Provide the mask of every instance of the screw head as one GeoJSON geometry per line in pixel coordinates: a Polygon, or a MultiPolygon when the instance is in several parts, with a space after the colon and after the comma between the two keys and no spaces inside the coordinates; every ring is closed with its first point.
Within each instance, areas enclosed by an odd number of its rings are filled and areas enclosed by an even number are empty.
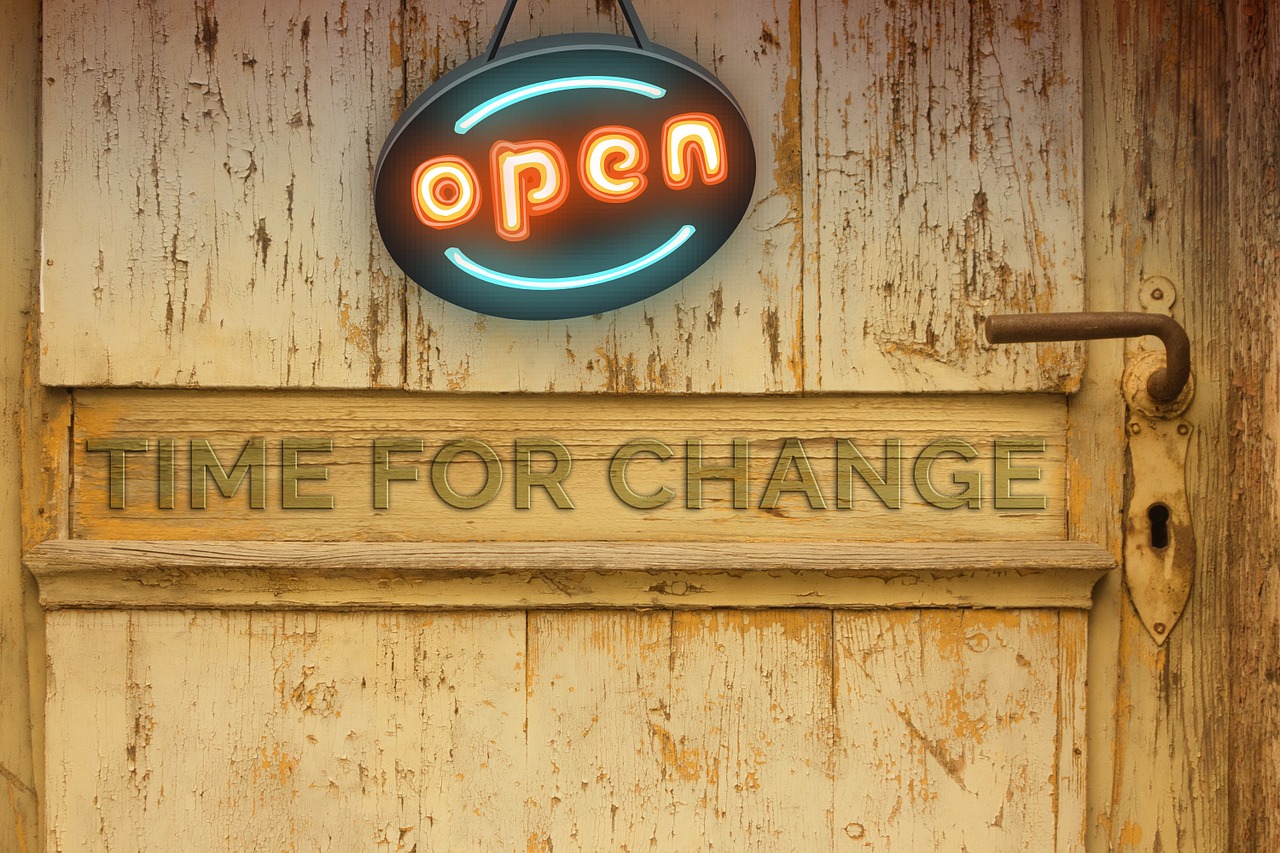
{"type": "Polygon", "coordinates": [[[1138,434],[1141,430],[1140,424],[1136,423],[1131,423],[1129,426],[1129,432],[1134,435],[1138,434]]]}
{"type": "Polygon", "coordinates": [[[1162,622],[1157,622],[1152,626],[1156,633],[1163,634],[1166,630],[1166,626],[1162,622]]]}
{"type": "Polygon", "coordinates": [[[1178,424],[1177,431],[1179,434],[1184,436],[1189,434],[1191,430],[1188,424],[1178,424]]]}
{"type": "Polygon", "coordinates": [[[1168,314],[1177,297],[1177,288],[1169,278],[1159,275],[1147,276],[1140,284],[1137,295],[1140,306],[1145,310],[1168,314]]]}

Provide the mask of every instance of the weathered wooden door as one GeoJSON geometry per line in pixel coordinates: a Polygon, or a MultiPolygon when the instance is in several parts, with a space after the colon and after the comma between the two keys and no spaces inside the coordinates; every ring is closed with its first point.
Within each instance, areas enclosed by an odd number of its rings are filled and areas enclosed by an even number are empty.
{"type": "MultiPolygon", "coordinates": [[[[44,484],[28,494],[30,565],[48,615],[43,838],[49,850],[878,849],[1002,850],[1151,849],[1164,845],[1192,791],[1216,785],[1189,764],[1219,743],[1199,701],[1158,699],[1160,678],[1200,665],[1213,619],[1197,615],[1160,649],[1143,634],[1116,573],[1125,467],[1121,345],[1097,345],[1088,376],[1078,345],[990,346],[980,328],[989,314],[1132,306],[1199,322],[1193,269],[1207,251],[1168,240],[1195,212],[1137,211],[1132,174],[1177,184],[1183,148],[1136,151],[1111,130],[1144,109],[1182,127],[1149,62],[1161,32],[1204,32],[1205,22],[1074,2],[829,3],[822,0],[636,4],[652,37],[709,67],[738,96],[756,139],[758,181],[747,219],[711,262],[668,292],[609,314],[553,323],[500,320],[466,312],[417,289],[388,258],[374,223],[371,186],[380,145],[402,109],[428,84],[484,48],[499,8],[380,0],[238,4],[147,2],[109,13],[81,0],[46,0],[41,11],[41,237],[37,425],[26,465],[44,484]],[[1167,278],[1169,298],[1142,306],[1153,274],[1167,278]],[[558,492],[534,475],[571,462],[558,492]],[[1170,749],[1170,724],[1194,733],[1170,749]]],[[[611,3],[533,0],[519,7],[507,40],[559,32],[623,30],[611,3]]],[[[1222,411],[1203,390],[1192,412],[1209,431],[1222,411]]]]}

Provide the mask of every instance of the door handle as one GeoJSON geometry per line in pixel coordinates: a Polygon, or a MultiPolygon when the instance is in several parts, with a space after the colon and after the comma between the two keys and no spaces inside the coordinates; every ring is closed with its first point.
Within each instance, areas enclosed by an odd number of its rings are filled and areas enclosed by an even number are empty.
{"type": "Polygon", "coordinates": [[[1071,341],[1124,338],[1151,335],[1159,338],[1165,346],[1166,366],[1151,373],[1147,381],[1147,389],[1153,399],[1167,404],[1177,399],[1189,381],[1191,373],[1190,342],[1185,330],[1171,317],[1161,314],[1137,312],[1061,312],[1057,313],[996,315],[986,318],[985,331],[989,342],[998,344],[1032,342],[1071,341]]]}
{"type": "Polygon", "coordinates": [[[1181,416],[1189,405],[1193,392],[1189,337],[1180,324],[1165,314],[1133,312],[1075,312],[990,316],[984,327],[991,344],[1108,339],[1152,335],[1163,341],[1165,354],[1142,352],[1127,360],[1123,386],[1129,409],[1127,421],[1127,464],[1131,486],[1126,497],[1124,543],[1124,576],[1135,610],[1157,645],[1163,645],[1186,607],[1194,575],[1196,543],[1186,492],[1186,461],[1194,427],[1181,416]]]}

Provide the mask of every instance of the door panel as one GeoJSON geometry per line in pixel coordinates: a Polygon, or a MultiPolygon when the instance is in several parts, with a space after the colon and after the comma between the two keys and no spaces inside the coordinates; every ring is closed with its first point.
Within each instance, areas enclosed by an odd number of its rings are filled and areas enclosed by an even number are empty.
{"type": "MultiPolygon", "coordinates": [[[[980,334],[984,315],[1083,307],[1080,3],[1018,4],[640,0],[638,11],[654,39],[699,60],[736,93],[755,133],[756,196],[739,231],[706,266],[664,294],[603,316],[533,324],[487,318],[445,304],[408,282],[387,256],[372,221],[371,178],[383,137],[417,93],[484,48],[501,5],[297,0],[290,4],[141,3],[106,18],[82,0],[44,3],[41,381],[70,387],[71,410],[43,428],[68,463],[47,491],[66,538],[29,555],[49,615],[47,837],[52,848],[173,849],[1079,849],[1084,829],[1084,632],[1092,585],[1110,563],[1085,543],[1067,543],[1067,399],[1084,367],[1075,346],[990,348],[980,334]],[[446,507],[431,472],[438,448],[461,437],[488,441],[511,472],[518,440],[555,437],[572,452],[574,512],[562,512],[540,491],[523,507],[509,478],[491,505],[446,507]],[[263,435],[271,442],[257,471],[270,501],[255,505],[224,476],[205,510],[192,501],[191,441],[205,441],[225,466],[263,435]],[[332,511],[285,503],[284,439],[333,439],[300,491],[333,496],[332,511]],[[855,441],[877,471],[902,441],[901,506],[842,469],[839,438],[855,441]],[[648,510],[622,499],[610,463],[627,440],[657,440],[632,470],[645,495],[673,487],[671,502],[648,510]],[[373,440],[421,437],[423,451],[398,449],[395,511],[376,504],[373,440]],[[720,472],[696,501],[689,458],[700,440],[703,466],[731,467],[735,439],[749,441],[745,501],[720,472]],[[110,462],[90,441],[147,438],[113,507],[110,462]],[[1000,438],[1020,440],[1019,474],[999,478],[1000,438]],[[158,460],[158,442],[176,448],[175,472],[158,460]],[[952,499],[978,479],[972,503],[952,499]]],[[[522,1],[506,40],[563,32],[624,31],[614,4],[586,0],[522,1]]],[[[463,457],[452,470],[461,495],[477,495],[483,466],[463,457]]]]}
{"type": "MultiPolygon", "coordinates": [[[[638,8],[653,37],[710,67],[737,94],[753,129],[758,157],[756,197],[739,231],[706,266],[662,295],[599,317],[535,323],[487,318],[447,305],[408,282],[388,258],[372,223],[371,171],[383,138],[404,106],[436,78],[482,49],[499,10],[496,2],[460,9],[369,0],[355,6],[312,0],[295,6],[191,5],[168,0],[102,21],[79,0],[54,0],[45,6],[43,382],[64,385],[369,388],[535,392],[1062,391],[1075,388],[1082,364],[1074,346],[992,349],[981,339],[981,317],[1003,311],[1071,309],[1082,305],[1080,63],[1080,9],[1066,0],[1035,6],[831,4],[806,0],[695,4],[653,0],[638,8]]],[[[514,21],[507,40],[565,31],[621,30],[620,18],[597,3],[531,0],[514,21]]]]}
{"type": "Polygon", "coordinates": [[[58,1],[44,6],[42,380],[47,384],[98,384],[383,387],[402,383],[404,280],[386,254],[374,225],[370,174],[404,88],[400,66],[387,60],[399,24],[400,4],[394,0],[289,4],[140,3],[106,13],[95,2],[58,1]]]}
{"type": "Polygon", "coordinates": [[[1068,0],[1039,3],[885,3],[878,0],[832,3],[817,1],[813,12],[806,103],[814,103],[808,146],[814,153],[809,247],[815,259],[806,276],[806,322],[814,324],[808,343],[808,385],[826,390],[1074,390],[1079,381],[1080,353],[1072,344],[993,348],[985,342],[980,319],[996,313],[1082,309],[1082,228],[1081,25],[1079,4],[1068,0]]]}
{"type": "Polygon", "coordinates": [[[352,614],[82,611],[50,614],[49,627],[50,680],[48,766],[53,775],[49,811],[49,849],[194,850],[398,850],[516,849],[523,846],[525,641],[524,614],[352,614]]]}
{"type": "Polygon", "coordinates": [[[1083,827],[1081,661],[1084,613],[1075,610],[729,611],[710,612],[304,613],[177,611],[56,611],[50,614],[50,832],[54,843],[137,850],[242,849],[618,849],[1078,849],[1083,827]]]}
{"type": "Polygon", "coordinates": [[[836,849],[916,850],[1076,850],[1084,844],[1084,792],[1080,746],[1084,734],[1083,643],[1088,616],[1077,611],[1020,611],[924,610],[835,614],[836,720],[840,738],[837,750],[834,806],[836,849]]]}

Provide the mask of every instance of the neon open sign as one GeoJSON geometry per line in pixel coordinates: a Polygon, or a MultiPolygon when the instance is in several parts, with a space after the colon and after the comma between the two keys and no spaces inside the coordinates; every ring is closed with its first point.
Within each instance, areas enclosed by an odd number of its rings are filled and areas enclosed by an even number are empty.
{"type": "Polygon", "coordinates": [[[438,81],[412,104],[391,131],[379,158],[375,190],[378,225],[391,257],[418,285],[455,304],[490,315],[522,319],[556,319],[604,312],[650,297],[677,282],[704,263],[726,242],[746,212],[754,187],[755,155],[748,127],[736,101],[714,76],[687,58],[649,42],[628,1],[622,3],[633,38],[597,35],[544,37],[498,49],[514,3],[509,1],[487,52],[438,81]]]}

